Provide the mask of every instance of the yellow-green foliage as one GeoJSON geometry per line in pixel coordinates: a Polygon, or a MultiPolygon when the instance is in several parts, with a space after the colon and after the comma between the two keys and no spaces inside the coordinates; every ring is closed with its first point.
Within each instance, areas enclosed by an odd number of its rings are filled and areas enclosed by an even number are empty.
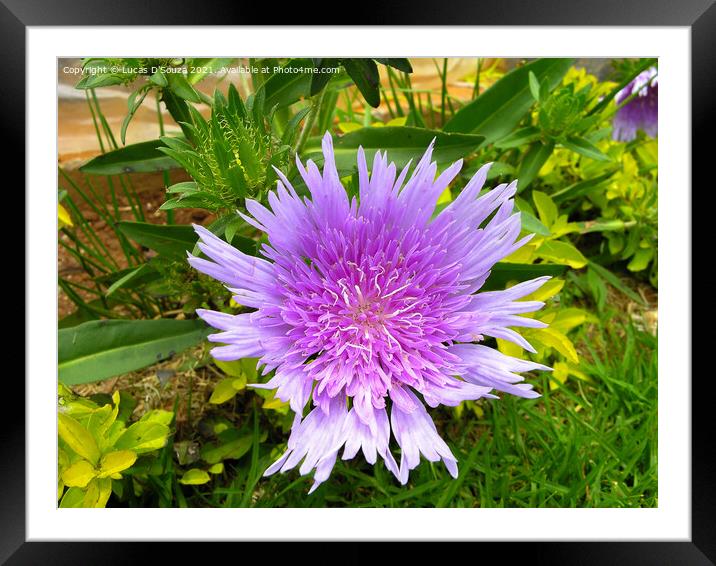
{"type": "Polygon", "coordinates": [[[58,406],[58,498],[61,507],[105,507],[113,488],[113,480],[120,480],[125,473],[129,473],[140,455],[154,452],[165,446],[174,414],[170,411],[154,410],[145,413],[140,420],[128,426],[126,422],[128,415],[120,415],[120,394],[116,391],[112,396],[112,402],[101,406],[87,399],[76,396],[64,386],[60,384],[58,406]]]}

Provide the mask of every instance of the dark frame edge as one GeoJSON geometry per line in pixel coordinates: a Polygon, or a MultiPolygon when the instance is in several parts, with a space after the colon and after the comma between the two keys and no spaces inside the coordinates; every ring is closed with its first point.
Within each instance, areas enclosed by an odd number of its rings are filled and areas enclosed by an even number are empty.
{"type": "MultiPolygon", "coordinates": [[[[716,485],[716,460],[708,447],[712,446],[711,398],[708,394],[706,380],[692,380],[692,538],[690,542],[653,542],[519,543],[510,545],[510,556],[523,555],[533,561],[551,555],[549,563],[615,564],[716,564],[716,485]]],[[[51,555],[55,564],[75,563],[80,556],[85,563],[123,564],[135,558],[148,558],[152,550],[161,550],[164,560],[174,554],[181,559],[186,546],[146,543],[124,545],[118,542],[91,544],[74,542],[58,543],[26,543],[25,473],[25,410],[23,405],[18,415],[4,415],[5,454],[13,455],[0,460],[0,483],[3,493],[0,515],[3,528],[0,532],[0,563],[16,564],[43,563],[51,555]]],[[[25,113],[16,113],[17,103],[25,104],[26,44],[26,24],[0,1],[0,47],[5,55],[5,74],[17,78],[0,90],[0,114],[6,135],[16,142],[7,146],[5,151],[11,151],[10,163],[25,163],[25,113]]],[[[712,63],[712,55],[716,50],[716,4],[711,0],[708,8],[691,23],[692,41],[692,148],[709,147],[713,142],[714,120],[710,105],[716,90],[716,71],[712,63]]],[[[710,161],[692,159],[692,186],[712,184],[710,161]]],[[[25,398],[24,380],[5,380],[6,394],[12,399],[25,398]]],[[[350,546],[370,546],[376,543],[351,543],[350,546]]],[[[27,204],[24,200],[23,220],[27,220],[27,204]]],[[[487,543],[491,548],[500,543],[487,543]]],[[[25,273],[23,269],[23,288],[25,283],[25,273]]],[[[420,552],[421,546],[412,546],[420,552]]]]}
{"type": "MultiPolygon", "coordinates": [[[[26,527],[25,482],[25,380],[17,377],[5,381],[7,399],[18,400],[11,405],[18,410],[14,413],[8,410],[2,411],[3,458],[0,462],[0,484],[2,491],[0,542],[0,564],[4,562],[9,556],[24,544],[26,527]]],[[[4,54],[4,76],[9,78],[0,91],[0,118],[5,139],[13,141],[5,145],[7,163],[22,164],[19,174],[21,187],[25,187],[25,99],[26,27],[13,12],[0,1],[0,53],[4,54]]],[[[15,213],[22,230],[15,226],[15,233],[25,234],[27,205],[23,191],[22,210],[15,213]]],[[[26,344],[25,310],[20,311],[20,304],[11,305],[15,320],[21,321],[21,335],[26,344]]],[[[23,291],[26,300],[26,244],[23,238],[23,264],[22,275],[16,274],[16,281],[21,278],[23,291]]],[[[25,356],[21,362],[24,368],[25,356]]]]}

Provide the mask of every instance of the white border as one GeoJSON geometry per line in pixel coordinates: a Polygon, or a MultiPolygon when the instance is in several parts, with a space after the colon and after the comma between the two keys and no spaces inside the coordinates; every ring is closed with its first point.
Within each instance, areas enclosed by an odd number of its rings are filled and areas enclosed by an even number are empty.
{"type": "Polygon", "coordinates": [[[690,540],[691,461],[690,398],[690,205],[691,195],[690,28],[522,27],[343,28],[127,27],[27,28],[27,187],[28,221],[26,233],[29,254],[27,266],[27,540],[235,540],[244,539],[569,540],[690,540]],[[567,56],[596,57],[659,56],[660,134],[660,191],[659,206],[660,223],[659,390],[659,507],[655,509],[350,509],[153,509],[57,510],[55,506],[56,400],[56,229],[55,190],[57,179],[56,98],[57,56],[174,56],[186,53],[189,48],[192,56],[431,56],[567,56]]]}

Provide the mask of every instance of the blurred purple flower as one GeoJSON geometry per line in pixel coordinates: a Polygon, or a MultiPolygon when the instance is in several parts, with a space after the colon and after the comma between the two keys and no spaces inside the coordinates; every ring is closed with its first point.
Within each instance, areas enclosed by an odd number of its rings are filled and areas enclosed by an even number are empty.
{"type": "Polygon", "coordinates": [[[616,95],[615,102],[619,105],[632,95],[637,95],[616,113],[613,122],[613,139],[619,141],[630,141],[636,138],[637,130],[641,129],[651,137],[656,137],[658,130],[658,83],[657,70],[654,66],[641,73],[616,95]]]}
{"type": "Polygon", "coordinates": [[[372,465],[380,455],[389,470],[405,485],[410,470],[419,465],[420,455],[433,462],[442,460],[452,476],[457,477],[457,460],[439,434],[424,404],[456,406],[463,401],[493,396],[492,389],[530,398],[540,396],[516,373],[549,367],[508,356],[479,343],[487,336],[509,340],[534,353],[529,343],[510,327],[545,327],[545,323],[517,315],[541,309],[543,302],[518,300],[539,288],[548,277],[525,282],[502,291],[476,293],[487,279],[494,264],[527,242],[532,234],[517,241],[521,228],[520,214],[513,212],[517,181],[496,187],[478,198],[490,165],[483,165],[453,202],[433,218],[437,200],[462,167],[460,160],[436,178],[437,166],[431,162],[432,143],[406,182],[408,166],[399,175],[386,154],[376,153],[370,176],[362,148],[358,153],[359,199],[349,199],[336,170],[331,136],[323,137],[324,174],[309,159],[306,169],[297,158],[297,166],[312,196],[303,200],[280,172],[277,191],[268,194],[270,209],[248,199],[246,221],[267,234],[269,243],[262,248],[266,259],[245,255],[200,226],[194,226],[202,240],[198,247],[211,261],[189,256],[190,265],[226,284],[238,303],[257,310],[237,315],[198,309],[197,314],[222,333],[211,335],[209,340],[226,344],[211,351],[218,361],[259,356],[264,375],[276,370],[269,382],[252,386],[276,390],[276,396],[290,405],[295,417],[286,452],[265,472],[265,476],[299,466],[302,476],[315,469],[313,489],[328,478],[342,446],[342,459],[352,459],[360,449],[372,465]],[[390,449],[391,430],[402,452],[399,466],[390,449]],[[304,419],[304,409],[310,398],[314,407],[304,419]]]}

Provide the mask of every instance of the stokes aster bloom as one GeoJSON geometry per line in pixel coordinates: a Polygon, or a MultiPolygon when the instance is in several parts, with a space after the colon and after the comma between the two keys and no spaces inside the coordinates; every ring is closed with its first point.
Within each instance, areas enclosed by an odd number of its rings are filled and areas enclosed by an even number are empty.
{"type": "Polygon", "coordinates": [[[422,457],[434,462],[442,459],[450,474],[457,478],[457,460],[439,434],[425,406],[456,406],[462,401],[494,396],[494,390],[531,398],[540,396],[517,373],[549,367],[510,357],[480,343],[486,336],[509,340],[534,353],[532,346],[510,327],[545,327],[540,321],[517,315],[541,309],[543,302],[518,300],[539,288],[548,277],[527,281],[503,291],[479,292],[494,264],[526,243],[532,235],[518,240],[521,227],[520,215],[513,210],[517,182],[500,185],[478,198],[490,165],[483,166],[451,204],[434,217],[437,199],[462,168],[459,160],[436,178],[437,166],[431,162],[432,143],[406,182],[408,166],[399,175],[386,154],[376,153],[370,176],[362,148],[358,153],[359,198],[349,199],[337,173],[330,134],[323,138],[323,175],[312,161],[296,163],[312,197],[301,199],[280,171],[277,191],[268,194],[269,209],[248,199],[246,221],[269,235],[262,251],[266,259],[246,255],[197,225],[201,250],[211,261],[189,256],[190,265],[224,283],[238,303],[257,310],[237,316],[203,309],[196,312],[210,325],[224,332],[211,335],[208,340],[225,344],[211,350],[218,361],[257,357],[265,375],[276,370],[269,382],[252,386],[276,390],[277,397],[289,403],[295,417],[286,452],[265,472],[265,476],[299,466],[302,476],[315,469],[313,490],[329,476],[341,448],[343,459],[352,459],[361,449],[367,461],[373,465],[379,455],[403,485],[422,457]],[[391,432],[401,450],[400,465],[396,462],[390,448],[391,432]],[[314,408],[304,417],[304,410],[310,399],[314,408]]]}
{"type": "Polygon", "coordinates": [[[613,122],[613,139],[619,141],[630,141],[636,138],[637,130],[641,129],[651,137],[656,137],[658,130],[658,83],[657,70],[654,66],[641,73],[616,95],[615,102],[619,105],[632,95],[636,95],[630,102],[616,112],[613,122]]]}

